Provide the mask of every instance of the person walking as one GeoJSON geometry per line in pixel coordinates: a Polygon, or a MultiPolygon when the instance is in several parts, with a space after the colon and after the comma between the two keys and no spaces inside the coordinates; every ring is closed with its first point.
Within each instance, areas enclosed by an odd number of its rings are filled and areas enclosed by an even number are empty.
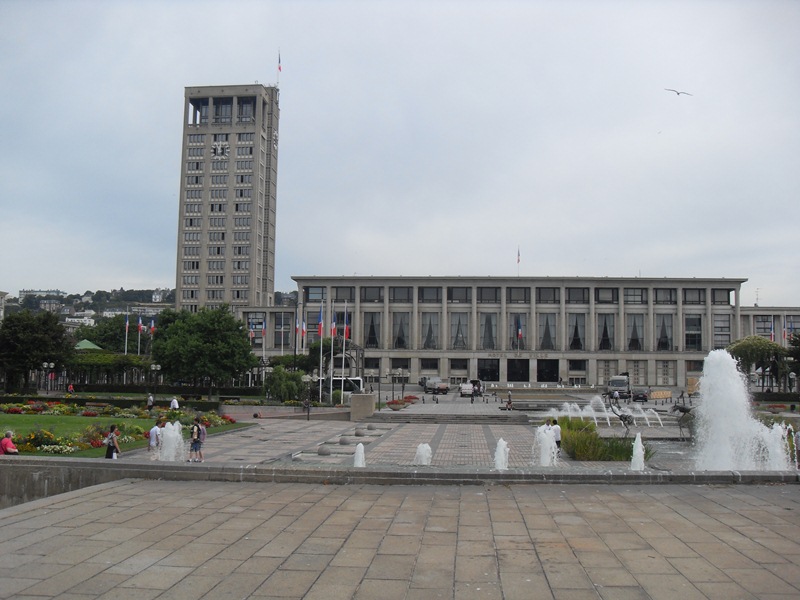
{"type": "Polygon", "coordinates": [[[104,443],[107,446],[105,458],[108,459],[117,459],[121,454],[118,441],[119,433],[116,425],[112,424],[108,435],[104,443]]]}
{"type": "Polygon", "coordinates": [[[179,408],[177,397],[173,396],[173,397],[170,404],[170,409],[173,410],[178,410],[179,408]]]}
{"type": "Polygon", "coordinates": [[[152,393],[150,393],[149,395],[148,393],[147,404],[147,410],[151,412],[154,407],[154,397],[152,393]]]}
{"type": "Polygon", "coordinates": [[[558,455],[560,455],[561,445],[561,428],[557,421],[557,419],[553,419],[552,424],[552,430],[554,434],[554,437],[557,448],[558,455]]]}

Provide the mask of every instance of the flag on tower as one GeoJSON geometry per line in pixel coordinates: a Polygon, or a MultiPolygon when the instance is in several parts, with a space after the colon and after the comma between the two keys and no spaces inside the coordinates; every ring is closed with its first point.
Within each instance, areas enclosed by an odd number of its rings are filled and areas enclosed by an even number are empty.
{"type": "Polygon", "coordinates": [[[279,51],[278,62],[278,71],[281,72],[282,72],[281,60],[280,53],[279,51]]]}

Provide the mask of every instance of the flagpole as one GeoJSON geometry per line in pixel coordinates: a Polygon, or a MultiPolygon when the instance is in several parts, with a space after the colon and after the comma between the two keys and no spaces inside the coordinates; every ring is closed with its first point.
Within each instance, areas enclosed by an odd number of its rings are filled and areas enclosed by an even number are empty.
{"type": "Polygon", "coordinates": [[[332,388],[333,384],[334,368],[334,351],[335,329],[335,318],[334,313],[335,307],[332,299],[330,303],[331,325],[331,341],[330,374],[329,392],[330,396],[331,405],[333,405],[332,388]]]}
{"type": "Polygon", "coordinates": [[[342,362],[342,372],[341,391],[340,404],[344,404],[344,391],[345,369],[346,344],[347,336],[348,319],[347,312],[347,302],[345,299],[344,314],[344,326],[343,345],[342,349],[343,353],[342,362]]]}
{"type": "Polygon", "coordinates": [[[319,403],[322,404],[322,391],[324,383],[323,358],[323,338],[324,328],[323,305],[321,302],[318,323],[318,330],[320,345],[319,374],[322,381],[318,381],[319,387],[319,403]]]}

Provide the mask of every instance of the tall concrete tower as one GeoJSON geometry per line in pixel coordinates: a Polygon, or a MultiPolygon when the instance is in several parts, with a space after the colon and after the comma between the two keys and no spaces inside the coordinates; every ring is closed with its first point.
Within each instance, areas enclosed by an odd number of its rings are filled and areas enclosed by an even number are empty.
{"type": "Polygon", "coordinates": [[[254,85],[186,87],[185,93],[178,234],[176,308],[194,311],[201,307],[217,307],[226,302],[234,308],[270,306],[274,290],[276,194],[279,110],[279,89],[254,83],[254,85]]]}

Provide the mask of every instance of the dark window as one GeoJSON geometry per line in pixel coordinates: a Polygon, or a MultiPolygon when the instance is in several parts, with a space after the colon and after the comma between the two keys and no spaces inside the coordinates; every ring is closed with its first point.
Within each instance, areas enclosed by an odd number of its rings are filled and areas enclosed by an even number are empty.
{"type": "Polygon", "coordinates": [[[589,361],[583,360],[568,360],[568,370],[572,372],[576,371],[585,372],[587,369],[587,362],[589,361]]]}
{"type": "Polygon", "coordinates": [[[326,288],[319,286],[309,286],[304,288],[304,294],[305,302],[320,302],[326,300],[326,288]]]}
{"type": "Polygon", "coordinates": [[[702,350],[702,322],[701,315],[687,315],[685,317],[685,349],[688,351],[697,351],[702,350]]]}
{"type": "Polygon", "coordinates": [[[589,304],[589,288],[566,288],[566,302],[570,304],[589,304]]]}
{"type": "Polygon", "coordinates": [[[560,303],[560,292],[559,288],[547,287],[543,287],[541,288],[536,288],[536,302],[542,304],[556,304],[560,303]]]}
{"type": "Polygon", "coordinates": [[[413,301],[412,291],[412,287],[389,287],[389,302],[405,303],[409,303],[413,301]]]}
{"type": "Polygon", "coordinates": [[[697,305],[706,303],[706,289],[683,289],[683,300],[684,304],[692,304],[697,305]]]}
{"type": "Polygon", "coordinates": [[[418,287],[418,302],[423,303],[441,303],[442,299],[442,287],[418,287]]]}
{"type": "Polygon", "coordinates": [[[501,300],[500,295],[500,287],[477,287],[477,303],[500,303],[501,300]]]}
{"type": "Polygon", "coordinates": [[[354,302],[355,298],[355,287],[334,287],[332,291],[333,297],[334,302],[354,302]]]}
{"type": "Polygon", "coordinates": [[[530,303],[530,287],[507,287],[507,303],[530,303]]]}
{"type": "Polygon", "coordinates": [[[677,304],[677,290],[668,288],[658,288],[654,290],[654,299],[656,304],[677,304]]]}
{"type": "Polygon", "coordinates": [[[618,304],[618,288],[595,288],[595,302],[599,304],[618,304]]]}
{"type": "Polygon", "coordinates": [[[450,359],[450,371],[466,371],[468,368],[468,359],[464,359],[458,358],[460,359],[450,359]]]}
{"type": "Polygon", "coordinates": [[[431,370],[434,371],[438,371],[439,367],[439,360],[434,358],[420,358],[420,365],[421,369],[427,371],[431,370]]]}
{"type": "Polygon", "coordinates": [[[624,288],[624,304],[647,304],[648,299],[647,292],[647,288],[624,288]]]}
{"type": "Polygon", "coordinates": [[[704,361],[700,360],[685,360],[685,366],[687,373],[700,373],[703,371],[703,367],[704,361]]]}
{"type": "Polygon", "coordinates": [[[472,291],[470,287],[447,287],[448,298],[448,302],[459,303],[471,303],[471,291],[472,291]]]}
{"type": "Polygon", "coordinates": [[[383,292],[384,288],[379,286],[370,286],[368,287],[360,287],[361,302],[383,302],[383,292]]]}
{"type": "Polygon", "coordinates": [[[731,303],[730,297],[732,290],[720,289],[712,289],[712,303],[716,305],[730,305],[731,303]]]}

